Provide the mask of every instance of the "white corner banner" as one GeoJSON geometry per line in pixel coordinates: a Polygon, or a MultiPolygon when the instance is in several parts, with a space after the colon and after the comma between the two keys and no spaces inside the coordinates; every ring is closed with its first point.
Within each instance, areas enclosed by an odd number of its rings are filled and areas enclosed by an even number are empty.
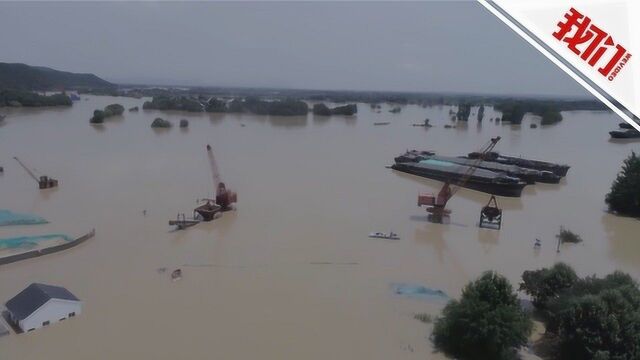
{"type": "Polygon", "coordinates": [[[478,0],[481,4],[572,77],[626,121],[640,131],[640,126],[633,118],[640,118],[640,95],[637,90],[640,85],[640,0],[576,0],[572,1],[560,0],[478,0]]]}

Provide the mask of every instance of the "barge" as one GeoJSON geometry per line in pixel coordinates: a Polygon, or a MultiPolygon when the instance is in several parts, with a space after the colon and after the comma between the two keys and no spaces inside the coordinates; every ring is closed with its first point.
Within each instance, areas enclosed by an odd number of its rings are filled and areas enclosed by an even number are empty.
{"type": "MultiPolygon", "coordinates": [[[[536,182],[547,183],[559,183],[561,177],[549,171],[532,169],[520,167],[516,165],[510,165],[487,161],[482,161],[477,164],[477,168],[488,170],[495,172],[500,172],[510,176],[519,178],[529,184],[535,184],[536,182]]],[[[462,165],[471,166],[474,164],[475,160],[462,157],[455,157],[437,156],[429,157],[433,159],[450,162],[462,165]]]]}
{"type": "MultiPolygon", "coordinates": [[[[533,184],[536,182],[557,184],[561,180],[560,176],[546,170],[539,170],[522,167],[515,165],[504,164],[496,162],[487,161],[483,161],[477,164],[478,168],[497,172],[501,172],[511,176],[520,178],[528,184],[533,184]]],[[[433,159],[442,161],[451,162],[461,165],[472,166],[475,161],[466,157],[456,157],[440,156],[431,151],[426,151],[410,150],[399,156],[394,159],[396,163],[407,162],[418,162],[429,159],[433,159]]]]}
{"type": "MultiPolygon", "coordinates": [[[[619,123],[619,127],[623,129],[635,129],[632,124],[625,122],[621,122],[623,123],[619,123]]],[[[636,123],[637,125],[637,122],[636,123]]]]}
{"type": "Polygon", "coordinates": [[[418,162],[426,159],[431,156],[435,155],[435,152],[431,151],[408,150],[404,154],[394,158],[395,163],[408,162],[418,162]]]}
{"type": "Polygon", "coordinates": [[[627,129],[629,130],[619,131],[613,131],[609,132],[611,138],[620,139],[625,139],[640,138],[640,132],[634,129],[627,129]]]}
{"type": "MultiPolygon", "coordinates": [[[[496,162],[501,164],[514,165],[521,167],[543,171],[549,171],[561,177],[565,177],[570,167],[569,165],[552,163],[548,162],[504,155],[496,152],[491,152],[486,154],[484,161],[496,162]]],[[[472,159],[476,159],[481,155],[476,152],[468,153],[468,158],[472,159]]]]}
{"type": "Polygon", "coordinates": [[[518,178],[512,177],[505,174],[483,169],[475,169],[466,183],[462,183],[462,181],[471,166],[462,165],[449,162],[432,159],[427,159],[416,162],[398,162],[391,166],[391,168],[398,171],[445,182],[456,185],[460,185],[470,189],[476,190],[494,195],[509,197],[520,197],[523,189],[527,184],[518,178]]]}

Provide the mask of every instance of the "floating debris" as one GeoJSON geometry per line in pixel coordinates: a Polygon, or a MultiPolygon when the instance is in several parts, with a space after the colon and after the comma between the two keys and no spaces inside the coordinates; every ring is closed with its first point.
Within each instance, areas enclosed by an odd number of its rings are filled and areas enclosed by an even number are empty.
{"type": "Polygon", "coordinates": [[[167,270],[167,268],[165,267],[161,267],[157,269],[157,272],[160,274],[162,274],[166,272],[167,270]]]}
{"type": "Polygon", "coordinates": [[[9,211],[11,210],[0,209],[0,226],[19,225],[25,225],[44,224],[49,222],[41,217],[35,215],[23,213],[16,213],[9,211]]]}
{"type": "Polygon", "coordinates": [[[374,122],[373,125],[378,126],[384,125],[388,125],[391,123],[389,122],[374,122]]]}
{"type": "Polygon", "coordinates": [[[416,284],[402,283],[392,283],[391,286],[392,289],[395,294],[417,299],[424,300],[448,300],[449,298],[447,294],[441,290],[429,288],[421,285],[416,284]]]}

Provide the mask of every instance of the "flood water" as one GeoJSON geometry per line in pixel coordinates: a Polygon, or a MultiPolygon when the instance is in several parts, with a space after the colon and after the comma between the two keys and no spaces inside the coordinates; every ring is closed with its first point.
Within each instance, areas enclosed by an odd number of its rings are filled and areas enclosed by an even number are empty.
{"type": "Polygon", "coordinates": [[[391,289],[392,283],[417,283],[458,297],[463,286],[485,270],[496,269],[517,285],[522,272],[564,261],[574,266],[580,274],[603,274],[620,268],[640,279],[640,221],[606,214],[604,198],[624,158],[640,147],[640,142],[612,143],[607,135],[621,120],[607,112],[565,112],[561,124],[533,129],[528,125],[537,118],[528,115],[522,126],[496,125],[488,119],[496,116],[489,107],[480,126],[473,117],[467,126],[449,129],[449,107],[405,106],[400,114],[391,114],[387,105],[378,114],[362,103],[356,117],[273,117],[244,114],[195,114],[143,111],[108,120],[103,126],[91,126],[88,121],[94,109],[113,103],[141,107],[144,100],[85,96],[70,109],[1,109],[9,115],[0,127],[0,165],[6,169],[0,177],[0,208],[43,216],[50,224],[0,228],[0,238],[62,232],[75,237],[96,228],[96,237],[65,252],[0,267],[0,302],[5,302],[33,281],[65,286],[84,302],[83,315],[48,328],[0,339],[0,359],[400,359],[443,358],[433,353],[428,340],[430,328],[412,318],[418,311],[436,315],[444,303],[397,296],[391,289]],[[498,198],[505,215],[501,232],[477,228],[480,208],[490,199],[487,194],[463,189],[449,202],[451,225],[427,223],[425,210],[416,206],[418,192],[438,192],[441,183],[387,170],[394,157],[407,149],[433,149],[444,155],[462,155],[478,149],[493,136],[503,136],[496,149],[502,153],[565,163],[573,167],[559,185],[540,184],[526,187],[521,198],[498,198]],[[238,194],[237,210],[184,231],[173,232],[166,222],[180,213],[190,214],[198,198],[214,195],[205,146],[211,143],[224,182],[238,194]],[[17,155],[26,165],[61,181],[57,189],[42,191],[12,157],[17,155]],[[556,237],[561,225],[583,236],[584,244],[563,246],[556,254],[556,237]],[[367,238],[371,231],[395,231],[402,238],[397,241],[367,238]],[[175,123],[173,129],[155,131],[149,125],[158,115],[175,123]],[[182,267],[183,279],[172,283],[168,273],[182,267]],[[186,131],[176,126],[181,117],[191,121],[186,131]],[[430,117],[433,128],[412,127],[430,117]],[[532,249],[536,237],[543,241],[540,251],[532,249]],[[372,124],[384,121],[392,122],[385,127],[372,124]]]}

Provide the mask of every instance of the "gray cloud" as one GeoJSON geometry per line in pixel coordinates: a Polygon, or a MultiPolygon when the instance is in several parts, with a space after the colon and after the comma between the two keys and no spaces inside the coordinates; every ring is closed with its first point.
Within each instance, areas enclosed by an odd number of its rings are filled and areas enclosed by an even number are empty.
{"type": "Polygon", "coordinates": [[[316,89],[345,89],[557,95],[573,96],[587,94],[582,88],[476,2],[409,2],[405,3],[373,2],[215,2],[200,3],[186,2],[40,2],[12,3],[1,2],[0,10],[0,61],[21,62],[77,72],[91,72],[113,81],[199,85],[277,87],[316,89]]]}

